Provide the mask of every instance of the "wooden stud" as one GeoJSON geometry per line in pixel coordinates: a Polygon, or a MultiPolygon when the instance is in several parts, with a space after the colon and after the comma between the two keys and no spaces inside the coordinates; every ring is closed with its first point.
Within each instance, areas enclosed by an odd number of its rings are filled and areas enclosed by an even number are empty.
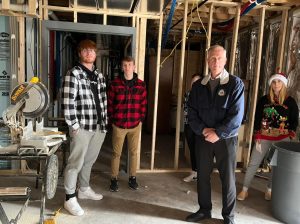
{"type": "Polygon", "coordinates": [[[39,0],[38,5],[39,3],[38,12],[38,18],[40,18],[41,20],[43,12],[42,4],[42,0],[39,0]]]}
{"type": "Polygon", "coordinates": [[[291,7],[283,6],[275,6],[263,5],[260,5],[256,6],[256,9],[261,9],[259,8],[264,7],[266,11],[278,11],[287,10],[291,9],[291,7]]]}
{"type": "MultiPolygon", "coordinates": [[[[48,20],[48,10],[49,12],[48,8],[44,7],[43,10],[43,17],[41,17],[45,20],[48,20]]],[[[48,5],[48,0],[44,0],[43,5],[46,6],[48,5]]]]}
{"type": "MultiPolygon", "coordinates": [[[[141,17],[139,33],[140,31],[139,40],[139,45],[138,43],[139,48],[138,69],[138,77],[142,80],[144,80],[144,75],[145,61],[146,45],[146,41],[147,23],[147,18],[142,18],[141,17]]],[[[141,144],[141,142],[140,140],[137,152],[138,158],[137,163],[137,167],[139,170],[140,164],[141,144]]],[[[141,132],[140,134],[140,139],[141,141],[141,132]]]]}
{"type": "Polygon", "coordinates": [[[141,18],[140,20],[139,27],[140,25],[139,34],[139,45],[138,52],[139,50],[138,65],[138,74],[140,79],[144,80],[144,67],[145,61],[146,43],[146,39],[147,23],[147,19],[145,18],[141,18]]]}
{"type": "MultiPolygon", "coordinates": [[[[136,48],[134,49],[135,51],[135,62],[136,66],[135,70],[137,70],[134,72],[138,72],[139,70],[139,56],[140,50],[139,52],[140,40],[140,34],[141,36],[140,28],[141,30],[140,22],[140,18],[137,18],[136,23],[136,48]]],[[[139,143],[137,155],[138,155],[137,160],[137,169],[140,169],[140,161],[141,145],[141,140],[139,143]]],[[[140,135],[140,141],[141,139],[141,133],[140,135]]]]}
{"type": "Polygon", "coordinates": [[[78,13],[77,15],[77,10],[76,10],[78,6],[77,2],[78,4],[77,0],[74,0],[74,9],[73,14],[74,18],[73,19],[74,23],[77,23],[77,19],[78,19],[77,17],[78,13]]]}
{"type": "Polygon", "coordinates": [[[32,15],[36,15],[36,2],[38,1],[34,0],[28,0],[28,10],[27,14],[32,15]]]}
{"type": "Polygon", "coordinates": [[[234,22],[233,33],[231,46],[230,63],[229,67],[229,71],[232,75],[234,73],[235,59],[236,49],[238,37],[238,33],[240,17],[240,5],[239,5],[235,8],[237,8],[236,12],[236,16],[234,22]]]}
{"type": "Polygon", "coordinates": [[[2,0],[2,10],[10,10],[10,0],[2,0]]]}
{"type": "MultiPolygon", "coordinates": [[[[104,13],[103,16],[103,25],[107,25],[107,13],[104,13]]],[[[103,8],[106,12],[107,10],[107,0],[104,0],[103,3],[103,8]]]]}
{"type": "Polygon", "coordinates": [[[132,27],[136,27],[136,16],[133,16],[132,19],[132,27]]]}
{"type": "Polygon", "coordinates": [[[244,168],[246,168],[248,164],[249,159],[251,150],[252,140],[253,131],[254,123],[255,110],[257,102],[257,94],[258,90],[260,73],[261,61],[262,54],[263,36],[264,27],[265,19],[265,7],[260,8],[260,17],[259,24],[258,39],[256,57],[257,59],[255,69],[255,75],[253,85],[253,89],[251,99],[250,111],[249,116],[249,122],[246,129],[245,133],[249,133],[246,136],[247,147],[246,149],[248,150],[243,150],[243,163],[244,168]]]}
{"type": "Polygon", "coordinates": [[[186,43],[187,27],[187,21],[188,7],[188,3],[186,0],[185,5],[185,7],[183,25],[182,35],[181,50],[180,68],[180,72],[178,80],[178,84],[177,103],[176,124],[176,128],[175,147],[174,166],[174,169],[178,169],[179,153],[179,149],[180,131],[181,123],[180,125],[181,118],[181,114],[182,94],[182,87],[184,71],[185,59],[185,47],[186,43]]]}
{"type": "Polygon", "coordinates": [[[207,51],[209,48],[211,44],[211,40],[212,26],[213,18],[214,4],[212,3],[209,8],[210,9],[209,13],[209,17],[207,33],[208,36],[206,42],[206,49],[205,56],[204,71],[204,75],[207,75],[208,73],[208,68],[207,59],[206,61],[208,54],[207,56],[207,51]]]}
{"type": "Polygon", "coordinates": [[[163,13],[161,13],[160,17],[159,30],[158,37],[157,56],[156,74],[155,87],[154,105],[153,118],[152,138],[151,153],[151,169],[153,172],[154,168],[155,153],[156,141],[156,132],[157,114],[158,100],[159,80],[160,71],[161,51],[162,34],[163,18],[163,13]]]}
{"type": "Polygon", "coordinates": [[[284,55],[285,48],[284,48],[286,40],[287,27],[288,21],[288,10],[283,10],[285,11],[282,11],[281,25],[280,30],[279,43],[277,55],[277,59],[276,66],[278,66],[279,70],[278,72],[282,72],[283,71],[283,67],[284,55]]]}
{"type": "Polygon", "coordinates": [[[22,83],[25,82],[25,18],[23,17],[17,17],[18,24],[19,30],[18,29],[19,36],[18,34],[19,39],[18,41],[19,45],[18,47],[19,51],[18,62],[18,83],[22,83]]]}
{"type": "Polygon", "coordinates": [[[136,42],[135,57],[136,67],[136,71],[140,70],[139,69],[138,65],[139,67],[138,59],[139,61],[139,46],[140,40],[139,42],[140,34],[140,19],[141,18],[137,17],[136,22],[136,42]]]}

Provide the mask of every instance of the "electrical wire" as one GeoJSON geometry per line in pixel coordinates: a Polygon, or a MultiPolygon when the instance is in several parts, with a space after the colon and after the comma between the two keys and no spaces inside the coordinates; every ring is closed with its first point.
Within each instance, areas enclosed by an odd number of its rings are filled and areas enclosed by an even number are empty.
{"type": "Polygon", "coordinates": [[[202,21],[199,13],[198,4],[197,5],[197,13],[198,17],[203,29],[204,29],[206,36],[207,40],[208,38],[208,36],[207,31],[202,21]]]}
{"type": "MultiPolygon", "coordinates": [[[[174,47],[169,55],[161,62],[160,66],[162,67],[162,66],[165,62],[173,53],[177,47],[183,40],[184,38],[187,39],[188,39],[187,35],[179,41],[174,47]]],[[[191,17],[191,21],[186,31],[187,34],[193,22],[193,12],[191,8],[191,14],[190,12],[191,17]]],[[[195,1],[194,3],[193,1],[193,5],[192,8],[194,8],[195,1]]]]}

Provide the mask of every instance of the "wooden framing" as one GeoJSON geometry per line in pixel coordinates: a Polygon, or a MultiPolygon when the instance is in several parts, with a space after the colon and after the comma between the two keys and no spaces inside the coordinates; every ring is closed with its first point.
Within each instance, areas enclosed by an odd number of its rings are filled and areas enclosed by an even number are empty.
{"type": "MultiPolygon", "coordinates": [[[[36,15],[36,1],[32,0],[28,0],[29,6],[29,10],[27,14],[16,13],[11,11],[12,15],[25,16],[31,16],[35,15],[41,20],[48,20],[48,11],[55,11],[73,13],[73,22],[76,23],[78,13],[103,15],[103,24],[107,26],[107,16],[114,16],[132,18],[132,27],[136,27],[136,40],[137,45],[135,54],[136,58],[136,69],[141,79],[144,79],[145,53],[145,48],[147,24],[148,19],[152,19],[158,21],[158,37],[156,75],[155,84],[154,109],[151,150],[151,160],[150,169],[142,170],[138,172],[174,172],[178,171],[179,151],[180,127],[182,96],[182,89],[184,70],[186,35],[186,28],[191,19],[187,15],[195,0],[178,0],[185,4],[176,8],[177,14],[174,15],[175,21],[183,17],[184,21],[175,28],[181,30],[182,40],[181,51],[180,72],[178,82],[176,121],[176,131],[174,165],[173,169],[164,169],[156,170],[154,166],[155,157],[156,137],[157,110],[158,104],[159,79],[160,71],[161,49],[162,32],[163,24],[163,13],[149,13],[146,9],[146,0],[142,0],[138,11],[133,13],[123,10],[114,10],[107,8],[107,0],[103,0],[103,9],[97,9],[94,7],[78,6],[78,1],[74,0],[73,7],[65,7],[48,5],[48,0],[39,0],[39,11],[36,15]]],[[[255,75],[251,100],[249,124],[246,125],[246,146],[243,150],[243,156],[244,168],[248,163],[253,131],[255,104],[256,106],[262,52],[263,30],[266,11],[282,11],[282,22],[277,59],[277,64],[282,71],[287,29],[288,16],[288,12],[292,5],[300,5],[300,0],[268,0],[269,5],[259,5],[245,16],[241,18],[239,17],[241,5],[249,0],[243,0],[239,2],[211,0],[198,9],[201,18],[207,25],[207,31],[206,50],[211,46],[213,23],[229,19],[235,16],[229,70],[233,74],[235,60],[235,56],[239,27],[244,26],[255,22],[255,18],[259,16],[259,33],[257,53],[257,61],[255,69],[255,75]],[[275,5],[283,3],[287,5],[275,5]]],[[[24,69],[25,54],[21,49],[18,64],[18,74],[25,74],[24,69]]],[[[6,11],[10,11],[10,0],[2,0],[2,10],[6,11]]],[[[19,29],[20,37],[24,35],[24,27],[21,23],[22,19],[18,18],[20,25],[19,29]]],[[[196,29],[200,26],[198,22],[193,21],[191,28],[196,29]]],[[[19,49],[23,48],[25,39],[20,38],[19,49]]],[[[208,74],[208,67],[205,61],[204,70],[204,74],[208,74]]],[[[39,67],[41,72],[42,59],[39,53],[39,67]]],[[[24,77],[19,76],[17,81],[22,82],[24,77]]],[[[140,167],[140,159],[138,159],[138,170],[140,167]]],[[[41,23],[39,23],[39,30],[41,31],[41,23]]],[[[179,169],[186,172],[189,169],[179,169]]],[[[41,44],[41,36],[39,36],[39,41],[41,44]]]]}
{"type": "Polygon", "coordinates": [[[207,75],[208,73],[208,67],[207,60],[206,60],[208,55],[207,54],[208,52],[206,51],[210,48],[211,44],[211,38],[212,28],[213,16],[214,4],[212,3],[210,4],[209,13],[209,18],[207,32],[208,37],[207,35],[206,46],[205,58],[204,69],[204,75],[207,75]]]}
{"type": "Polygon", "coordinates": [[[161,14],[160,17],[159,29],[158,36],[157,58],[156,72],[155,89],[154,104],[153,121],[152,136],[151,155],[151,161],[150,168],[152,172],[154,169],[155,152],[156,140],[156,134],[157,114],[158,100],[159,80],[160,70],[161,50],[162,34],[163,18],[163,14],[161,14]]]}
{"type": "MultiPolygon", "coordinates": [[[[103,16],[103,25],[107,25],[107,13],[104,13],[103,16]]],[[[106,12],[107,10],[107,0],[104,0],[103,3],[103,7],[106,12]]]]}
{"type": "Polygon", "coordinates": [[[281,25],[280,30],[279,43],[277,56],[277,60],[276,65],[277,65],[279,70],[278,72],[282,72],[283,70],[284,53],[284,49],[286,38],[287,29],[288,19],[288,10],[283,10],[282,12],[281,25]]]}
{"type": "MultiPolygon", "coordinates": [[[[138,68],[137,66],[137,71],[138,75],[141,80],[144,80],[144,72],[145,64],[146,46],[146,42],[147,22],[147,18],[140,18],[139,29],[139,38],[137,44],[137,52],[139,55],[138,59],[137,57],[138,68]]],[[[138,149],[137,155],[138,154],[137,166],[138,170],[140,167],[140,163],[141,143],[141,131],[139,140],[140,138],[138,149]]],[[[146,6],[144,1],[140,6],[141,6],[142,10],[145,10],[146,6]]]]}
{"type": "Polygon", "coordinates": [[[2,0],[2,10],[9,10],[10,8],[10,0],[2,0]]]}
{"type": "Polygon", "coordinates": [[[184,18],[183,23],[184,23],[182,33],[181,52],[180,69],[180,73],[178,81],[178,85],[177,102],[176,124],[176,128],[175,147],[174,168],[174,169],[178,169],[179,154],[179,150],[180,130],[181,111],[182,99],[182,88],[184,72],[185,58],[185,50],[187,30],[187,18],[188,6],[188,2],[185,2],[184,18]]]}
{"type": "Polygon", "coordinates": [[[28,10],[27,14],[30,15],[35,16],[36,14],[36,5],[37,1],[35,0],[28,0],[28,10]]]}
{"type": "Polygon", "coordinates": [[[255,75],[253,85],[253,89],[251,99],[251,103],[249,116],[250,116],[246,131],[246,143],[247,150],[243,150],[243,163],[245,169],[247,165],[249,160],[251,150],[254,121],[255,111],[257,100],[257,94],[259,82],[260,73],[261,61],[262,50],[263,38],[263,32],[265,21],[265,7],[261,7],[260,12],[258,39],[257,50],[256,54],[257,58],[255,69],[255,75]]]}
{"type": "Polygon", "coordinates": [[[234,21],[233,34],[231,46],[230,62],[229,67],[229,72],[232,74],[234,74],[235,56],[236,52],[237,41],[238,37],[238,33],[240,18],[240,6],[239,4],[236,8],[236,16],[234,21]]]}
{"type": "Polygon", "coordinates": [[[19,31],[19,40],[18,42],[19,44],[18,49],[19,47],[18,65],[18,83],[21,83],[25,81],[25,21],[24,17],[17,17],[17,20],[19,28],[18,33],[19,31]]]}

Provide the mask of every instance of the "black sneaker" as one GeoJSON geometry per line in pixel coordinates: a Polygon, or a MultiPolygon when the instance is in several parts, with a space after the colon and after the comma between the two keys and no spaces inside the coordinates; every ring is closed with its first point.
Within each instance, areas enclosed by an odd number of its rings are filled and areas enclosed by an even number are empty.
{"type": "Polygon", "coordinates": [[[111,179],[110,190],[112,192],[118,192],[119,188],[118,186],[118,182],[117,178],[113,178],[111,179]]]}
{"type": "Polygon", "coordinates": [[[129,177],[128,185],[129,187],[130,188],[134,190],[137,190],[138,188],[138,183],[136,181],[136,177],[134,176],[133,176],[129,177]]]}

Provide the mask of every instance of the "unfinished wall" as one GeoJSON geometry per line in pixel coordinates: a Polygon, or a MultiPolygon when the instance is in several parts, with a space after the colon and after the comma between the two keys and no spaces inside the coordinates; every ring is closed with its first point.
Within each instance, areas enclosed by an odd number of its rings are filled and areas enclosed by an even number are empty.
{"type": "MultiPolygon", "coordinates": [[[[287,50],[287,59],[286,68],[288,79],[288,92],[296,101],[299,109],[300,107],[300,9],[293,13],[293,15],[291,19],[290,30],[290,36],[287,50]]],[[[299,140],[300,138],[300,129],[298,125],[298,132],[297,130],[298,138],[299,140]]],[[[300,113],[299,116],[300,118],[300,113]]]]}

